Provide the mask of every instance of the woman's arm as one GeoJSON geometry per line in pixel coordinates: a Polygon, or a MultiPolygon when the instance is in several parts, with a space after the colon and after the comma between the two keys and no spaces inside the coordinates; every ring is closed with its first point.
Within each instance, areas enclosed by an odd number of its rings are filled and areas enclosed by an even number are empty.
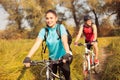
{"type": "Polygon", "coordinates": [[[37,50],[42,42],[42,39],[41,38],[37,38],[33,46],[29,52],[29,53],[26,58],[25,58],[23,62],[26,67],[30,67],[30,63],[31,59],[30,59],[32,56],[37,50]]]}
{"type": "Polygon", "coordinates": [[[33,46],[29,52],[30,53],[26,56],[29,57],[30,57],[36,52],[43,40],[41,38],[37,38],[33,46]]]}
{"type": "Polygon", "coordinates": [[[70,53],[70,49],[69,48],[67,35],[64,34],[61,39],[62,39],[62,42],[64,46],[66,53],[70,53]]]}
{"type": "Polygon", "coordinates": [[[71,52],[69,48],[68,39],[68,34],[65,27],[63,27],[65,26],[61,24],[59,27],[60,29],[61,38],[64,48],[66,52],[66,53],[70,53],[71,52]]]}

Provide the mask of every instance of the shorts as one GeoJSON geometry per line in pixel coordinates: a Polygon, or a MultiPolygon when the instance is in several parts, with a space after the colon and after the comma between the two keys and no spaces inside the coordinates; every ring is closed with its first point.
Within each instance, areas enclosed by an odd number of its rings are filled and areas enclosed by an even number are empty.
{"type": "MultiPolygon", "coordinates": [[[[86,46],[88,47],[86,48],[90,49],[92,49],[90,48],[94,45],[90,44],[86,46]]],[[[85,40],[85,43],[91,43],[91,41],[89,41],[85,40]]],[[[93,41],[96,42],[98,42],[98,40],[93,41]]]]}

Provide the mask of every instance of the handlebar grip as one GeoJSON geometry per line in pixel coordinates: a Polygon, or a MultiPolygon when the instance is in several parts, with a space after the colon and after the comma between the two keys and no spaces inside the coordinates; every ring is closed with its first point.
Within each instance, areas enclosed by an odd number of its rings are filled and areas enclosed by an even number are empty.
{"type": "Polygon", "coordinates": [[[82,43],[78,43],[78,46],[92,46],[92,44],[91,43],[87,43],[83,44],[82,43]]]}
{"type": "Polygon", "coordinates": [[[30,65],[32,66],[36,66],[37,64],[37,62],[33,61],[31,61],[30,65]]]}
{"type": "Polygon", "coordinates": [[[79,43],[78,42],[78,46],[83,46],[85,44],[79,43]]]}

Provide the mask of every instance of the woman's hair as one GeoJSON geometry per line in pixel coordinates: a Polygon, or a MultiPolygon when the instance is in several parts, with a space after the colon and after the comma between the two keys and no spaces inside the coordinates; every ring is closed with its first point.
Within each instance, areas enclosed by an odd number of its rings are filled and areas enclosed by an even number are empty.
{"type": "Polygon", "coordinates": [[[57,18],[57,14],[53,9],[52,11],[51,9],[47,11],[46,14],[51,13],[53,13],[57,18]]]}

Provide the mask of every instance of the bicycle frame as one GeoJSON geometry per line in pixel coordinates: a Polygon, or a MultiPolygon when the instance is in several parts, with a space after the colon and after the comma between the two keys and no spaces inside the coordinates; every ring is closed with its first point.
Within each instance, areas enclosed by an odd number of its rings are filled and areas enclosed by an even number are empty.
{"type": "Polygon", "coordinates": [[[89,78],[89,80],[92,80],[90,79],[91,77],[91,69],[92,69],[91,65],[94,65],[94,59],[95,53],[94,55],[93,49],[89,49],[88,50],[87,45],[91,45],[86,43],[84,44],[79,43],[78,46],[84,46],[85,48],[85,52],[83,56],[84,59],[83,64],[83,72],[88,71],[88,74],[86,74],[84,73],[86,79],[87,75],[89,78]]]}
{"type": "MultiPolygon", "coordinates": [[[[44,64],[45,66],[42,69],[40,73],[40,75],[42,74],[43,70],[45,70],[46,69],[46,80],[54,80],[53,76],[54,77],[60,80],[65,80],[61,78],[61,75],[62,74],[60,70],[61,70],[59,66],[59,69],[58,69],[58,75],[54,73],[53,73],[52,69],[50,68],[50,64],[52,64],[52,60],[41,60],[41,61],[33,61],[31,62],[31,65],[35,66],[34,65],[39,65],[40,64],[40,65],[43,65],[44,64]],[[51,77],[52,76],[52,77],[51,77]]],[[[53,61],[53,64],[59,64],[59,60],[53,61]],[[55,63],[54,63],[55,62],[55,63]]]]}
{"type": "Polygon", "coordinates": [[[86,57],[84,57],[86,61],[87,59],[88,65],[88,70],[91,70],[91,65],[95,64],[94,63],[94,58],[95,54],[94,54],[93,50],[88,49],[86,45],[85,48],[85,52],[84,56],[86,57]]]}

